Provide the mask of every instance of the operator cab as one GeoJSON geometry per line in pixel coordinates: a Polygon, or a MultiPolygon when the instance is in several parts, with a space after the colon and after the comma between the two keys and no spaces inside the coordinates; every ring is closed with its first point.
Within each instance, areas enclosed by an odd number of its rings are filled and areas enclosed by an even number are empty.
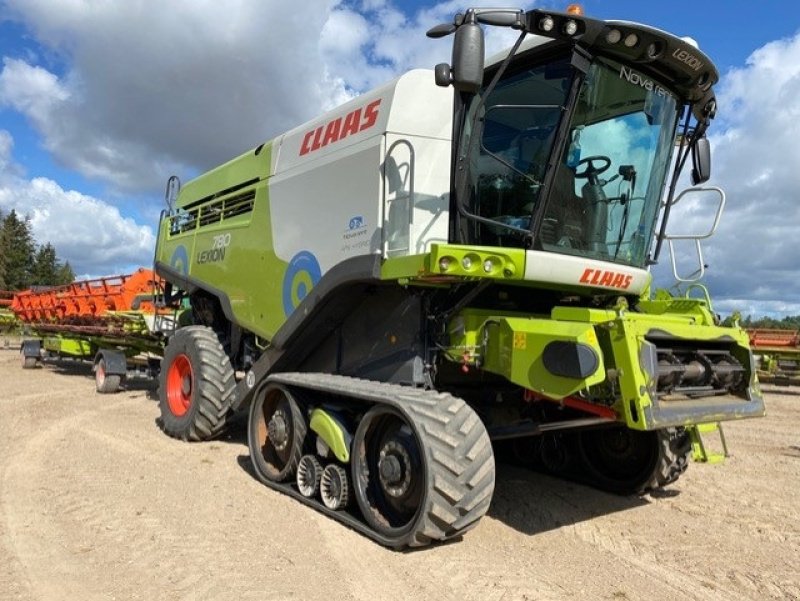
{"type": "MultiPolygon", "coordinates": [[[[547,11],[517,12],[515,21],[508,10],[476,9],[455,20],[454,63],[449,83],[437,68],[438,84],[452,83],[457,90],[454,126],[454,166],[450,240],[458,244],[523,248],[642,268],[654,262],[650,252],[680,120],[685,143],[680,147],[669,195],[690,150],[701,139],[715,108],[712,86],[719,76],[709,60],[688,42],[655,29],[631,23],[609,22],[547,11]],[[509,25],[524,32],[512,50],[489,66],[479,82],[459,82],[460,63],[473,60],[460,47],[459,30],[479,22],[509,25]]],[[[707,179],[707,160],[696,159],[696,184],[707,179]]],[[[706,140],[700,146],[707,152],[706,140]]]]}

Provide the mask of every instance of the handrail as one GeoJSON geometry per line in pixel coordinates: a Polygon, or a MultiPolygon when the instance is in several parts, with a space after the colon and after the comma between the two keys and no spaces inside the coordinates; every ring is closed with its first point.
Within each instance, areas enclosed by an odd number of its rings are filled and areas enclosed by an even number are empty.
{"type": "Polygon", "coordinates": [[[700,240],[710,238],[717,230],[726,202],[726,195],[721,188],[714,186],[699,186],[685,189],[671,202],[672,206],[676,205],[683,197],[691,193],[715,192],[719,197],[719,201],[711,228],[708,232],[701,234],[664,234],[663,239],[667,241],[669,248],[673,275],[678,282],[685,283],[693,283],[702,279],[706,269],[700,240]],[[687,277],[682,277],[678,274],[676,254],[674,250],[674,244],[675,240],[694,240],[700,268],[687,277]]]}

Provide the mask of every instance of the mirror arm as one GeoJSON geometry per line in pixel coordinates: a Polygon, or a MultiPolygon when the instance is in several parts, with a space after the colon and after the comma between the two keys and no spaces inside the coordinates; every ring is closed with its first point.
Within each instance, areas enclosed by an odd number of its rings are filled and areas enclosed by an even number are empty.
{"type": "MultiPolygon", "coordinates": [[[[658,236],[656,242],[656,246],[652,255],[647,261],[647,265],[655,265],[658,261],[665,237],[668,220],[679,177],[687,160],[693,141],[680,146],[674,169],[672,175],[668,191],[667,197],[664,203],[664,212],[662,218],[658,236]]],[[[686,140],[689,133],[689,126],[691,118],[691,110],[687,110],[687,114],[684,124],[682,136],[682,140],[686,140]]]]}

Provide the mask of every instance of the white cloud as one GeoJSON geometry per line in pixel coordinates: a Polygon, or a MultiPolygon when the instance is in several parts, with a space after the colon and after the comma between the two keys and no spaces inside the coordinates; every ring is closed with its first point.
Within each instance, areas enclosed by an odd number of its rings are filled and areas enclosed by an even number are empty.
{"type": "Polygon", "coordinates": [[[12,166],[12,160],[13,138],[10,133],[4,130],[0,130],[0,172],[4,171],[12,166]]]}
{"type": "Polygon", "coordinates": [[[37,40],[59,54],[67,65],[65,74],[59,78],[39,67],[19,61],[3,69],[37,74],[63,92],[58,102],[42,107],[16,102],[14,106],[28,116],[42,135],[47,148],[63,165],[126,190],[156,190],[171,172],[185,173],[192,167],[204,169],[236,155],[316,114],[341,92],[341,84],[320,59],[319,37],[334,1],[316,0],[287,6],[284,2],[250,0],[113,3],[49,0],[7,0],[8,9],[34,31],[37,40]]]}
{"type": "MultiPolygon", "coordinates": [[[[361,2],[360,13],[351,7],[341,6],[332,11],[323,31],[321,46],[331,69],[346,81],[349,87],[359,91],[370,89],[407,70],[415,68],[432,68],[435,64],[450,61],[452,37],[435,40],[426,37],[427,30],[440,23],[452,22],[455,14],[464,10],[464,5],[456,1],[449,1],[422,8],[410,15],[402,11],[396,4],[381,0],[361,2]]],[[[486,28],[487,57],[511,45],[518,36],[518,32],[502,28],[486,28]]],[[[468,4],[472,7],[498,6],[495,0],[476,0],[468,4]]],[[[529,0],[517,4],[522,8],[530,8],[534,2],[529,0]]]]}
{"type": "Polygon", "coordinates": [[[28,115],[38,127],[46,126],[49,118],[69,97],[68,91],[61,85],[56,76],[42,68],[30,65],[24,61],[10,58],[3,58],[3,69],[0,73],[0,102],[28,115]]]}
{"type": "Polygon", "coordinates": [[[65,190],[55,182],[46,178],[24,179],[12,156],[13,139],[7,131],[0,129],[0,211],[7,213],[13,209],[21,216],[29,216],[34,237],[39,243],[50,242],[55,247],[60,258],[68,260],[77,273],[100,275],[107,275],[130,271],[137,266],[150,263],[156,241],[151,227],[136,224],[133,219],[123,217],[118,209],[104,201],[72,190],[65,190]]]}
{"type": "MultiPolygon", "coordinates": [[[[722,186],[727,194],[727,205],[716,235],[704,244],[706,261],[709,265],[707,282],[718,307],[756,315],[769,313],[774,315],[797,314],[800,301],[800,279],[797,274],[800,251],[800,202],[798,198],[798,167],[800,161],[800,66],[800,33],[792,38],[772,42],[754,52],[743,67],[732,70],[723,76],[718,92],[719,116],[710,131],[713,150],[713,179],[708,183],[722,186]]],[[[709,201],[695,202],[689,201],[675,212],[671,230],[701,231],[710,227],[714,203],[709,201]]],[[[657,272],[663,277],[665,269],[657,272]]],[[[662,263],[669,261],[665,254],[662,263]]]]}
{"type": "MultiPolygon", "coordinates": [[[[427,40],[425,30],[440,21],[450,21],[461,6],[452,0],[407,15],[390,2],[382,0],[363,1],[359,8],[331,0],[313,0],[288,6],[280,0],[240,0],[100,3],[81,0],[6,0],[8,14],[25,23],[40,43],[60,57],[66,67],[61,75],[20,58],[6,58],[0,80],[0,102],[25,114],[42,136],[45,148],[64,166],[125,191],[158,190],[170,174],[203,170],[224,161],[408,69],[449,60],[450,40],[427,40]]],[[[515,33],[493,29],[486,35],[489,52],[508,43],[515,33]]],[[[493,0],[478,0],[476,6],[493,4],[493,0]]]]}
{"type": "Polygon", "coordinates": [[[724,314],[732,314],[737,311],[744,318],[748,317],[757,318],[765,316],[770,316],[777,318],[800,315],[800,302],[795,302],[763,300],[756,300],[749,298],[729,298],[714,303],[714,310],[719,313],[724,314]]]}

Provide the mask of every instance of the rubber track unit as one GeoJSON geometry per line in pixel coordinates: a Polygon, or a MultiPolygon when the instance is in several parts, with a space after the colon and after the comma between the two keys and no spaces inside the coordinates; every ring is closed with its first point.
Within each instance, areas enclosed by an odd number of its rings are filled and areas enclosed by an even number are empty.
{"type": "Polygon", "coordinates": [[[221,434],[226,426],[226,420],[230,412],[230,397],[235,384],[234,372],[216,333],[211,328],[204,326],[188,326],[178,330],[170,340],[180,352],[184,352],[191,357],[194,376],[194,393],[191,406],[183,417],[174,416],[169,409],[166,399],[166,379],[168,366],[165,362],[172,358],[173,350],[167,346],[159,377],[159,401],[161,412],[159,424],[165,433],[175,438],[191,442],[210,440],[221,434]]]}
{"type": "Polygon", "coordinates": [[[417,432],[428,463],[432,483],[424,496],[420,515],[414,528],[400,539],[388,538],[370,528],[362,519],[355,503],[346,511],[331,511],[318,500],[306,498],[300,494],[294,482],[280,483],[266,481],[265,485],[293,497],[388,547],[416,547],[460,536],[475,526],[489,508],[495,484],[495,467],[493,451],[485,427],[475,412],[461,399],[450,394],[329,374],[295,373],[278,373],[268,377],[267,382],[345,397],[364,402],[386,404],[401,412],[417,432]]]}

